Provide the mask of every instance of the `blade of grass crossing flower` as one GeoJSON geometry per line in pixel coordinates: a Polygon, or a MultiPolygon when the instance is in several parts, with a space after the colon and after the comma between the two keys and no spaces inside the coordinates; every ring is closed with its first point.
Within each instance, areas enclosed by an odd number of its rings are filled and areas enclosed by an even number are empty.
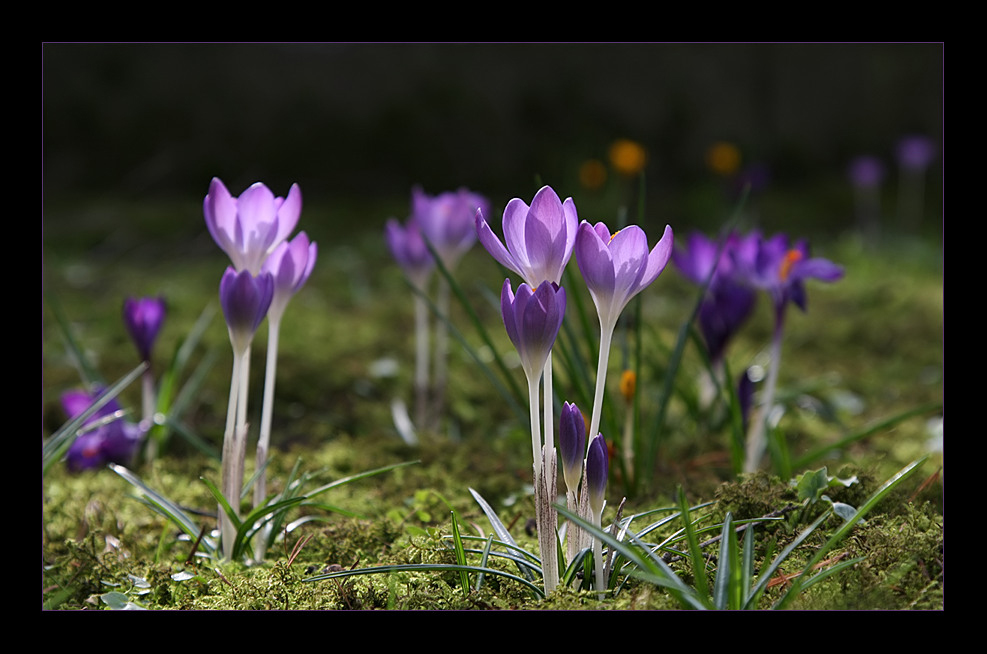
{"type": "Polygon", "coordinates": [[[631,544],[620,542],[607,532],[598,528],[593,524],[570,512],[563,506],[557,504],[556,508],[560,516],[567,518],[623,556],[636,568],[629,573],[634,576],[667,589],[670,594],[685,607],[702,609],[707,607],[691,588],[682,581],[666,563],[632,533],[628,533],[631,544]]]}
{"type": "Polygon", "coordinates": [[[142,375],[147,368],[147,362],[142,362],[136,368],[103,391],[99,398],[81,414],[64,425],[47,441],[42,446],[42,456],[43,476],[54,462],[58,461],[72,444],[84,422],[116,397],[127,386],[142,375]]]}

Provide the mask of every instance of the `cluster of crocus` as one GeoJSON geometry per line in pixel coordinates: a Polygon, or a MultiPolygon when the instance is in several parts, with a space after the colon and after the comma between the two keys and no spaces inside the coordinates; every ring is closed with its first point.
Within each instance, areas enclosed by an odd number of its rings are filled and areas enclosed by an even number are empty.
{"type": "MultiPolygon", "coordinates": [[[[716,365],[722,362],[726,345],[751,312],[757,291],[765,291],[772,303],[775,323],[771,348],[771,362],[765,388],[760,419],[752,422],[748,438],[744,471],[750,472],[756,469],[765,451],[765,434],[768,411],[772,405],[777,379],[786,311],[789,303],[793,303],[804,311],[808,308],[804,282],[810,278],[830,283],[843,277],[843,268],[826,259],[810,257],[808,245],[804,240],[791,245],[788,236],[782,233],[766,239],[757,231],[744,236],[732,234],[720,245],[697,233],[690,237],[685,248],[675,253],[675,262],[685,277],[707,288],[699,314],[700,328],[706,341],[711,361],[716,365]]],[[[750,392],[744,392],[741,397],[745,399],[750,392]]]]}
{"type": "Polygon", "coordinates": [[[589,445],[574,436],[574,406],[566,405],[560,428],[560,448],[564,438],[563,465],[570,501],[582,506],[591,506],[592,492],[579,490],[580,476],[586,485],[589,476],[582,474],[586,452],[606,445],[598,431],[610,343],[619,315],[630,300],[659,276],[671,254],[672,232],[667,226],[662,240],[649,252],[644,231],[634,225],[611,235],[605,224],[580,223],[572,198],[562,201],[548,185],[536,192],[530,206],[517,197],[508,203],[503,216],[504,243],[495,235],[480,211],[476,217],[476,227],[480,242],[499,263],[523,279],[515,296],[509,279],[504,282],[501,299],[505,327],[520,356],[529,386],[534,482],[540,548],[546,592],[553,590],[558,582],[557,517],[550,504],[556,493],[551,352],[565,313],[565,291],[559,286],[565,266],[574,252],[596,307],[601,325],[600,357],[589,445]],[[544,438],[540,427],[538,401],[541,381],[544,380],[544,438]]]}
{"type": "MultiPolygon", "coordinates": [[[[67,453],[66,460],[68,468],[73,472],[100,467],[108,463],[115,463],[129,465],[141,443],[145,430],[140,426],[123,419],[124,413],[115,398],[107,403],[86,420],[80,434],[73,442],[67,453]]],[[[64,410],[70,420],[86,411],[99,397],[102,392],[89,393],[82,390],[75,390],[63,394],[61,399],[64,410]]]]}
{"type": "MultiPolygon", "coordinates": [[[[220,283],[220,300],[229,331],[234,357],[229,406],[222,455],[222,492],[236,513],[239,509],[239,501],[243,480],[247,433],[246,422],[250,351],[254,333],[267,316],[269,341],[261,427],[257,450],[257,469],[259,473],[255,488],[254,506],[262,505],[266,494],[266,465],[269,446],[280,322],[289,300],[306,282],[315,264],[317,248],[302,231],[291,241],[287,240],[297,224],[303,204],[298,184],[292,185],[286,198],[276,197],[263,183],[255,183],[238,197],[233,197],[219,179],[213,178],[204,201],[204,213],[207,226],[216,243],[229,255],[233,265],[227,268],[220,283]]],[[[221,509],[220,519],[225,557],[230,557],[235,536],[233,525],[221,509]]],[[[259,538],[254,549],[258,559],[263,556],[265,538],[259,538]]]]}
{"type": "MultiPolygon", "coordinates": [[[[451,272],[462,257],[475,243],[474,217],[477,211],[489,211],[489,203],[486,198],[465,188],[431,197],[418,186],[412,190],[411,215],[404,226],[392,217],[385,226],[385,237],[389,250],[417,291],[415,302],[416,361],[415,368],[416,420],[419,429],[435,427],[441,414],[446,376],[446,361],[448,349],[448,333],[446,324],[439,321],[436,327],[432,383],[429,379],[428,282],[436,263],[428,246],[434,251],[447,271],[451,272]]],[[[436,293],[435,306],[440,315],[448,316],[450,287],[443,276],[439,281],[436,293]]],[[[407,441],[415,438],[413,432],[404,435],[407,441]]]]}

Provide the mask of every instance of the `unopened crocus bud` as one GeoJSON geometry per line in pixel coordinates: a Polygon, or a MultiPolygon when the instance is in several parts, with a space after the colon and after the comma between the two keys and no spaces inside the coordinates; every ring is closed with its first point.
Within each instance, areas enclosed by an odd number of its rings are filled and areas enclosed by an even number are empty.
{"type": "Polygon", "coordinates": [[[164,320],[166,311],[164,299],[160,297],[156,298],[146,297],[137,299],[131,298],[126,299],[123,306],[123,318],[125,326],[133,341],[143,361],[150,361],[152,349],[164,320]]]}
{"type": "Polygon", "coordinates": [[[229,330],[233,349],[241,355],[249,346],[255,332],[266,315],[272,301],[274,289],[274,281],[271,274],[265,273],[255,277],[247,270],[237,273],[232,267],[228,267],[222,279],[220,287],[220,300],[229,330]]]}
{"type": "Polygon", "coordinates": [[[586,441],[586,429],[584,417],[578,407],[574,404],[565,401],[561,412],[559,432],[559,447],[561,451],[564,476],[567,488],[572,492],[576,492],[581,478],[586,441]]]}
{"type": "Polygon", "coordinates": [[[606,487],[608,479],[608,473],[609,461],[606,443],[602,435],[598,434],[590,442],[586,462],[586,471],[590,506],[595,515],[599,516],[603,509],[606,487]]]}

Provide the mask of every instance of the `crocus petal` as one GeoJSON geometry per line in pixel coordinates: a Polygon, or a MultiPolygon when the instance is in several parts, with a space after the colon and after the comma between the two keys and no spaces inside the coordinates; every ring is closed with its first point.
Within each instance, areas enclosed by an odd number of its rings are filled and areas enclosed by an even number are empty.
{"type": "Polygon", "coordinates": [[[565,481],[568,489],[575,493],[578,489],[581,476],[586,442],[586,429],[585,420],[581,412],[576,405],[565,402],[560,416],[559,441],[565,481]]]}
{"type": "Polygon", "coordinates": [[[524,370],[529,380],[539,378],[558,333],[564,316],[566,301],[565,290],[550,282],[543,282],[533,293],[527,283],[520,284],[516,295],[511,291],[510,280],[506,279],[502,289],[501,300],[502,315],[508,335],[518,352],[524,370]]]}
{"type": "Polygon", "coordinates": [[[476,225],[478,238],[491,255],[502,265],[516,273],[529,285],[536,286],[544,281],[560,283],[563,270],[571,255],[574,246],[577,217],[574,204],[569,197],[564,204],[552,188],[545,186],[537,192],[530,207],[518,198],[511,199],[505,208],[503,218],[504,244],[499,241],[482,218],[482,214],[477,214],[476,225]]]}
{"type": "Polygon", "coordinates": [[[587,486],[589,495],[589,503],[592,510],[598,515],[602,511],[605,497],[605,492],[608,478],[609,458],[605,441],[601,434],[597,434],[590,442],[587,454],[586,465],[587,486]]]}
{"type": "Polygon", "coordinates": [[[150,298],[129,298],[124,302],[123,317],[125,325],[142,359],[146,361],[150,361],[150,354],[165,317],[165,304],[162,298],[150,298]]]}
{"type": "Polygon", "coordinates": [[[237,354],[242,354],[249,346],[255,332],[268,312],[274,294],[274,281],[271,273],[262,273],[256,278],[246,270],[237,273],[232,267],[228,267],[221,281],[220,288],[220,299],[231,337],[231,342],[237,354]]]}
{"type": "Polygon", "coordinates": [[[524,276],[514,258],[493,232],[484,218],[481,210],[478,210],[475,217],[475,226],[478,238],[481,244],[496,261],[509,270],[522,277],[524,276]]]}

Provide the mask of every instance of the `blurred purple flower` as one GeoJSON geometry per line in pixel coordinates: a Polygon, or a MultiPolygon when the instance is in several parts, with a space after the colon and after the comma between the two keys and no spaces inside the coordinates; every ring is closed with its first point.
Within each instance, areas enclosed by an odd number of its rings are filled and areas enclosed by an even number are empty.
{"type": "Polygon", "coordinates": [[[857,188],[875,188],[879,186],[885,177],[885,168],[882,162],[876,157],[868,155],[862,155],[852,160],[849,165],[847,171],[848,177],[852,185],[857,188]]]}
{"type": "Polygon", "coordinates": [[[584,220],[579,226],[575,246],[577,262],[597,309],[602,326],[612,331],[621,312],[631,299],[655,280],[666,266],[673,250],[673,233],[670,227],[666,226],[663,236],[649,254],[647,237],[641,228],[633,225],[620,230],[611,235],[605,224],[601,222],[593,226],[584,220]]]}
{"type": "Polygon", "coordinates": [[[578,217],[572,198],[567,198],[563,203],[552,187],[544,186],[535,194],[530,207],[519,198],[515,198],[508,202],[503,215],[504,243],[499,240],[486,221],[481,210],[476,213],[475,228],[481,244],[500,264],[517,274],[531,287],[536,287],[546,280],[560,285],[563,271],[571,256],[576,239],[578,217]]]}
{"type": "Polygon", "coordinates": [[[726,346],[735,333],[751,314],[756,298],[756,292],[739,272],[751,268],[756,255],[758,239],[757,235],[743,237],[736,234],[728,235],[717,260],[718,244],[697,231],[689,235],[685,248],[676,248],[671,257],[684,277],[698,285],[709,284],[698,315],[699,324],[711,359],[714,364],[722,360],[726,346]]]}
{"type": "Polygon", "coordinates": [[[222,278],[220,286],[220,299],[230,334],[232,346],[238,354],[242,354],[249,346],[256,330],[266,315],[271,304],[274,292],[274,277],[269,273],[265,272],[256,277],[246,270],[237,273],[232,267],[228,267],[222,278]]]}
{"type": "Polygon", "coordinates": [[[431,244],[446,267],[451,270],[466,251],[470,249],[477,240],[475,217],[478,211],[482,214],[490,212],[489,200],[464,188],[451,192],[445,192],[433,197],[428,195],[417,186],[412,193],[412,215],[424,236],[431,244]]]}
{"type": "Polygon", "coordinates": [[[601,433],[597,435],[590,440],[586,461],[586,472],[590,506],[595,515],[599,516],[603,508],[608,477],[609,459],[606,442],[601,433]]]}
{"type": "MultiPolygon", "coordinates": [[[[122,419],[118,419],[80,434],[69,448],[66,457],[67,466],[73,472],[100,467],[108,463],[129,464],[137,450],[145,432],[138,426],[122,419]]],[[[103,391],[99,388],[93,395],[79,389],[62,394],[62,405],[70,420],[78,416],[90,407],[103,391]]],[[[119,403],[114,398],[83,423],[88,425],[121,411],[119,403]]]]}
{"type": "Polygon", "coordinates": [[[561,453],[564,476],[567,488],[577,493],[582,473],[583,464],[586,448],[586,427],[584,418],[578,407],[574,404],[565,401],[561,412],[559,432],[559,447],[561,453]]]}
{"type": "Polygon", "coordinates": [[[280,318],[292,296],[305,284],[313,269],[317,255],[317,244],[309,241],[305,231],[299,232],[293,240],[281,242],[262,265],[262,273],[270,273],[274,281],[274,290],[269,312],[272,317],[280,318]]]}
{"type": "Polygon", "coordinates": [[[936,149],[932,140],[925,136],[919,135],[908,135],[899,140],[896,149],[897,158],[901,167],[909,171],[922,172],[930,165],[936,154],[936,149]]]}
{"type": "Polygon", "coordinates": [[[164,320],[166,311],[165,303],[163,298],[146,297],[137,299],[131,298],[126,299],[123,306],[123,319],[126,327],[143,361],[150,361],[152,349],[164,320]]]}
{"type": "Polygon", "coordinates": [[[564,318],[566,303],[566,294],[564,289],[548,281],[542,282],[534,292],[526,283],[519,284],[516,297],[512,290],[510,280],[506,278],[502,290],[501,301],[502,315],[509,338],[515,346],[519,354],[523,368],[529,380],[539,379],[564,318]]]}
{"type": "Polygon", "coordinates": [[[412,216],[404,227],[395,219],[389,219],[384,230],[387,243],[392,255],[405,272],[408,277],[418,288],[423,289],[434,266],[434,260],[425,243],[420,226],[412,216]]]}
{"type": "Polygon", "coordinates": [[[205,220],[210,233],[216,242],[228,255],[237,271],[248,271],[254,275],[259,274],[264,261],[278,245],[288,237],[298,223],[303,199],[297,183],[292,185],[286,198],[277,197],[262,183],[254,183],[237,198],[232,197],[228,190],[218,178],[213,178],[204,201],[205,220]]]}
{"type": "Polygon", "coordinates": [[[804,285],[806,279],[816,279],[826,282],[838,281],[844,274],[843,267],[823,258],[810,258],[807,241],[801,240],[790,247],[788,236],[784,234],[779,234],[767,240],[761,239],[758,244],[756,257],[748,269],[744,273],[755,287],[767,291],[775,307],[776,322],[780,328],[781,318],[789,301],[793,302],[803,311],[807,311],[807,301],[804,285]]]}

